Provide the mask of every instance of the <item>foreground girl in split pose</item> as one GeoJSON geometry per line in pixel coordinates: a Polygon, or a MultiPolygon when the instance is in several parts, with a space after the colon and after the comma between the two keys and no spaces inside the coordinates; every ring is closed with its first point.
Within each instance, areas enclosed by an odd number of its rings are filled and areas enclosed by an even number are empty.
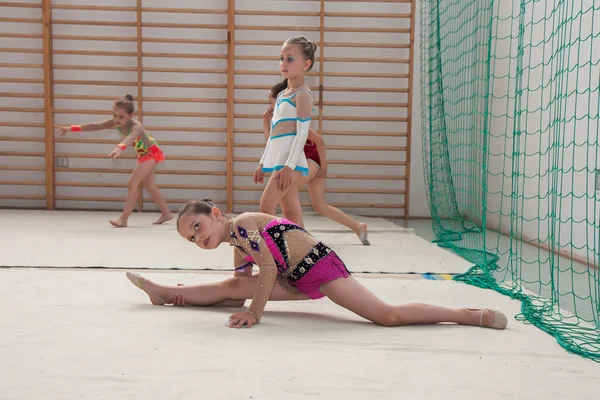
{"type": "Polygon", "coordinates": [[[500,312],[488,309],[453,309],[425,304],[390,305],[382,301],[352,277],[342,260],[326,245],[299,226],[284,219],[261,213],[244,213],[232,219],[225,217],[210,200],[190,201],[181,210],[177,220],[178,233],[185,239],[203,249],[214,249],[224,242],[233,247],[235,276],[222,282],[188,286],[167,286],[154,283],[137,274],[128,272],[127,276],[133,284],[145,291],[153,304],[242,306],[245,299],[252,299],[250,306],[244,311],[232,315],[229,320],[230,327],[240,328],[245,325],[249,328],[261,320],[268,300],[306,300],[327,297],[337,304],[379,325],[394,326],[413,324],[434,324],[444,322],[500,329],[507,327],[507,317],[500,312]],[[258,265],[259,275],[252,275],[252,265],[258,265]]]}
{"type": "Polygon", "coordinates": [[[114,158],[118,157],[127,147],[134,146],[137,153],[137,164],[133,171],[128,183],[128,192],[124,208],[120,218],[109,221],[114,227],[126,227],[128,219],[135,207],[138,196],[137,189],[140,183],[150,193],[152,198],[161,211],[161,217],[153,224],[161,224],[172,219],[173,217],[160,191],[154,182],[156,165],[165,160],[165,156],[153,137],[149,135],[140,122],[133,118],[134,109],[133,96],[127,95],[122,99],[115,101],[113,105],[113,118],[102,122],[80,125],[58,126],[57,130],[60,135],[64,135],[68,132],[88,132],[116,128],[124,140],[107,156],[114,158]]]}

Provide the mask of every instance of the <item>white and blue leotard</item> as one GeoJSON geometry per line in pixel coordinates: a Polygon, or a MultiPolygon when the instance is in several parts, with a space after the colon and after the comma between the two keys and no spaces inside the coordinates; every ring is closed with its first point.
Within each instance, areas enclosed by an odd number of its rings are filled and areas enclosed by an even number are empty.
{"type": "Polygon", "coordinates": [[[270,136],[260,162],[263,172],[272,172],[280,170],[287,166],[294,170],[300,171],[303,176],[307,176],[309,171],[307,161],[303,150],[308,136],[313,108],[313,101],[311,92],[308,86],[304,85],[288,94],[281,92],[278,96],[272,118],[270,136]]]}

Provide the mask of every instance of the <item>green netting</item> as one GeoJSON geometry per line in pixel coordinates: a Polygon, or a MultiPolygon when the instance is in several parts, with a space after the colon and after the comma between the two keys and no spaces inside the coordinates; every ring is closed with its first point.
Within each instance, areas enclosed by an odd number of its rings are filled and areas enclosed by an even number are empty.
{"type": "Polygon", "coordinates": [[[579,2],[550,0],[544,1],[422,0],[421,5],[421,96],[424,168],[433,227],[438,243],[470,261],[474,268],[455,279],[494,290],[522,301],[522,312],[517,319],[533,324],[554,336],[566,350],[600,362],[600,282],[598,270],[600,221],[596,174],[598,167],[600,44],[600,0],[579,2]]]}

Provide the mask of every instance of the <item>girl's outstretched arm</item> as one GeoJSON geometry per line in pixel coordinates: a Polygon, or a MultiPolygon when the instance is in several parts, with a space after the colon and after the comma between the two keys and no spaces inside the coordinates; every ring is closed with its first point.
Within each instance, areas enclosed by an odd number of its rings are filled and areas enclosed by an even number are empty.
{"type": "Polygon", "coordinates": [[[62,136],[69,132],[87,132],[96,131],[114,128],[115,126],[114,120],[112,118],[101,122],[97,122],[89,123],[81,125],[57,125],[57,132],[62,136]]]}

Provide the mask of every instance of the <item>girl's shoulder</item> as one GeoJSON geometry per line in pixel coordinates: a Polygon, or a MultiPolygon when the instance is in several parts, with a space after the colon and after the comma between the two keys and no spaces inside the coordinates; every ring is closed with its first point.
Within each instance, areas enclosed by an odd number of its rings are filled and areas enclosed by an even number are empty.
{"type": "Polygon", "coordinates": [[[233,224],[245,228],[253,227],[261,229],[265,226],[270,222],[277,218],[268,214],[257,212],[245,212],[233,218],[233,224]]]}

